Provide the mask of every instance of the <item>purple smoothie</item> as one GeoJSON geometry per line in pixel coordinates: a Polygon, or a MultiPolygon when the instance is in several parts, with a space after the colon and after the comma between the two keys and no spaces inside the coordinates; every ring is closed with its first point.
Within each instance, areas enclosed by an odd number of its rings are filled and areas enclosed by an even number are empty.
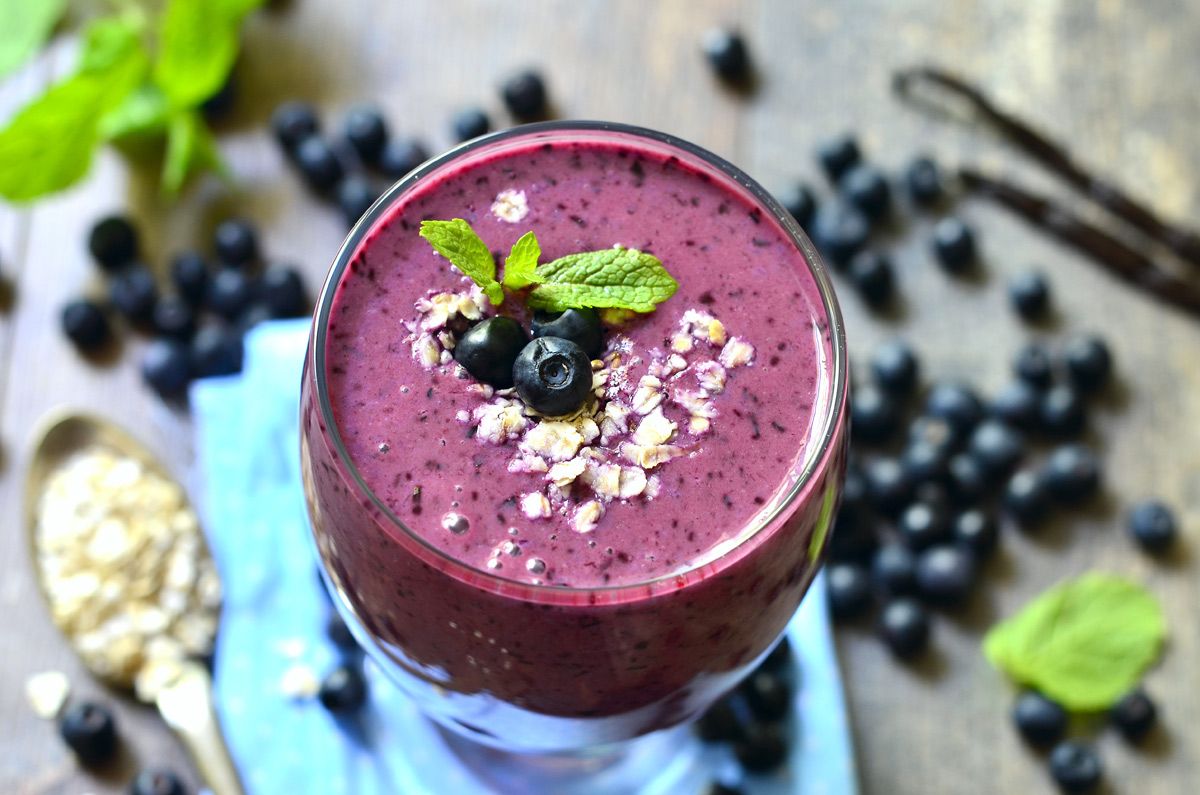
{"type": "Polygon", "coordinates": [[[348,253],[348,266],[332,274],[317,322],[321,355],[308,363],[303,400],[305,472],[316,537],[334,584],[404,686],[443,722],[484,741],[511,746],[515,730],[530,751],[625,738],[689,719],[741,676],[780,634],[815,571],[842,472],[842,387],[828,315],[809,262],[787,229],[752,194],[701,158],[660,142],[622,133],[558,132],[509,137],[450,159],[400,191],[348,253]],[[621,245],[655,254],[680,284],[677,293],[655,310],[606,326],[606,350],[594,364],[596,389],[582,413],[565,421],[532,415],[515,396],[478,385],[450,359],[455,330],[497,311],[528,319],[513,295],[496,309],[417,234],[421,220],[465,218],[501,260],[518,236],[535,231],[546,262],[566,254],[621,245]],[[317,401],[317,376],[323,376],[328,406],[317,401]],[[574,717],[569,731],[542,716],[574,717]],[[339,456],[330,422],[345,449],[339,456]]]}

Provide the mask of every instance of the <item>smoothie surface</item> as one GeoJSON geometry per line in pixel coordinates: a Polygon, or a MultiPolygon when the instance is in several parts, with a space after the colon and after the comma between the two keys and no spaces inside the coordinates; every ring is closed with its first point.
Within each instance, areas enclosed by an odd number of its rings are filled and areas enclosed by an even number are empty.
{"type": "Polygon", "coordinates": [[[413,185],[367,233],[336,287],[326,337],[326,375],[335,421],[350,458],[368,486],[408,528],[438,549],[473,568],[517,581],[577,587],[615,586],[642,582],[692,568],[726,551],[794,483],[815,440],[833,374],[826,315],[809,265],[780,225],[723,175],[704,171],[631,142],[530,142],[452,162],[413,185]],[[528,415],[516,397],[478,385],[449,358],[455,313],[506,313],[527,321],[520,299],[511,295],[496,309],[417,234],[422,219],[466,219],[496,254],[498,266],[517,237],[532,229],[542,244],[542,263],[567,254],[622,245],[654,254],[679,283],[678,292],[654,311],[606,328],[606,350],[587,415],[564,422],[528,415]]]}

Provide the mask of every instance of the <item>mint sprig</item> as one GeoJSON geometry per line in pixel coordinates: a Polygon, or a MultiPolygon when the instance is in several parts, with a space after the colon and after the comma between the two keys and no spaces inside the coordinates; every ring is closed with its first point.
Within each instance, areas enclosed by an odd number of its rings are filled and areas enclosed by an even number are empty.
{"type": "Polygon", "coordinates": [[[4,20],[5,33],[0,37],[0,78],[16,69],[35,53],[45,42],[66,8],[67,0],[0,0],[0,19],[4,20]]]}
{"type": "Polygon", "coordinates": [[[421,223],[419,235],[430,243],[432,247],[481,288],[493,304],[498,305],[503,302],[503,289],[496,279],[496,265],[491,251],[465,220],[457,218],[449,221],[426,220],[421,223]]]}
{"type": "Polygon", "coordinates": [[[540,278],[536,272],[536,268],[541,255],[540,245],[534,233],[530,230],[515,242],[505,262],[503,287],[518,291],[538,282],[540,278]]]}
{"type": "Polygon", "coordinates": [[[1017,682],[1036,689],[1073,711],[1093,711],[1107,709],[1138,683],[1144,670],[1156,660],[1167,632],[1160,604],[1140,585],[1112,574],[1090,573],[1051,588],[1012,617],[994,626],[984,638],[984,653],[990,661],[1017,682]]]}

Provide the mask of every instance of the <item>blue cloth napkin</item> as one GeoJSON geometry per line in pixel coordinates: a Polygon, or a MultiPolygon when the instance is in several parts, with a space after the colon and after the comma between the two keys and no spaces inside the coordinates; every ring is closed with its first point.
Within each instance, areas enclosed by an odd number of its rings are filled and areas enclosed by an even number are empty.
{"type": "MultiPolygon", "coordinates": [[[[441,739],[416,712],[414,707],[368,662],[369,704],[353,721],[334,719],[315,698],[295,694],[338,663],[339,653],[323,632],[330,605],[316,574],[315,554],[310,540],[298,462],[298,395],[308,321],[279,321],[259,325],[247,335],[244,372],[238,376],[197,381],[190,390],[202,493],[200,504],[212,552],[223,582],[225,598],[215,662],[215,700],[229,749],[250,795],[359,795],[488,793],[488,789],[457,765],[441,739]]],[[[818,581],[788,629],[796,656],[796,717],[790,763],[775,775],[750,777],[741,783],[747,792],[766,795],[853,795],[857,790],[852,747],[822,587],[818,581]]],[[[708,776],[736,784],[740,773],[727,748],[708,748],[703,751],[708,776]]]]}

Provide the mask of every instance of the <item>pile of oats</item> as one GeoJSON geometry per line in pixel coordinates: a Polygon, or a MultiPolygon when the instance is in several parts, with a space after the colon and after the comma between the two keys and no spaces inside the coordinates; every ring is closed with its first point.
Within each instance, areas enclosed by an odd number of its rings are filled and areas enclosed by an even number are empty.
{"type": "Polygon", "coordinates": [[[134,460],[97,445],[72,455],[49,477],[36,509],[35,557],[54,620],[93,672],[115,683],[134,688],[139,699],[151,702],[162,687],[173,681],[183,660],[212,652],[221,598],[220,582],[203,539],[197,518],[180,486],[134,460]]]}

